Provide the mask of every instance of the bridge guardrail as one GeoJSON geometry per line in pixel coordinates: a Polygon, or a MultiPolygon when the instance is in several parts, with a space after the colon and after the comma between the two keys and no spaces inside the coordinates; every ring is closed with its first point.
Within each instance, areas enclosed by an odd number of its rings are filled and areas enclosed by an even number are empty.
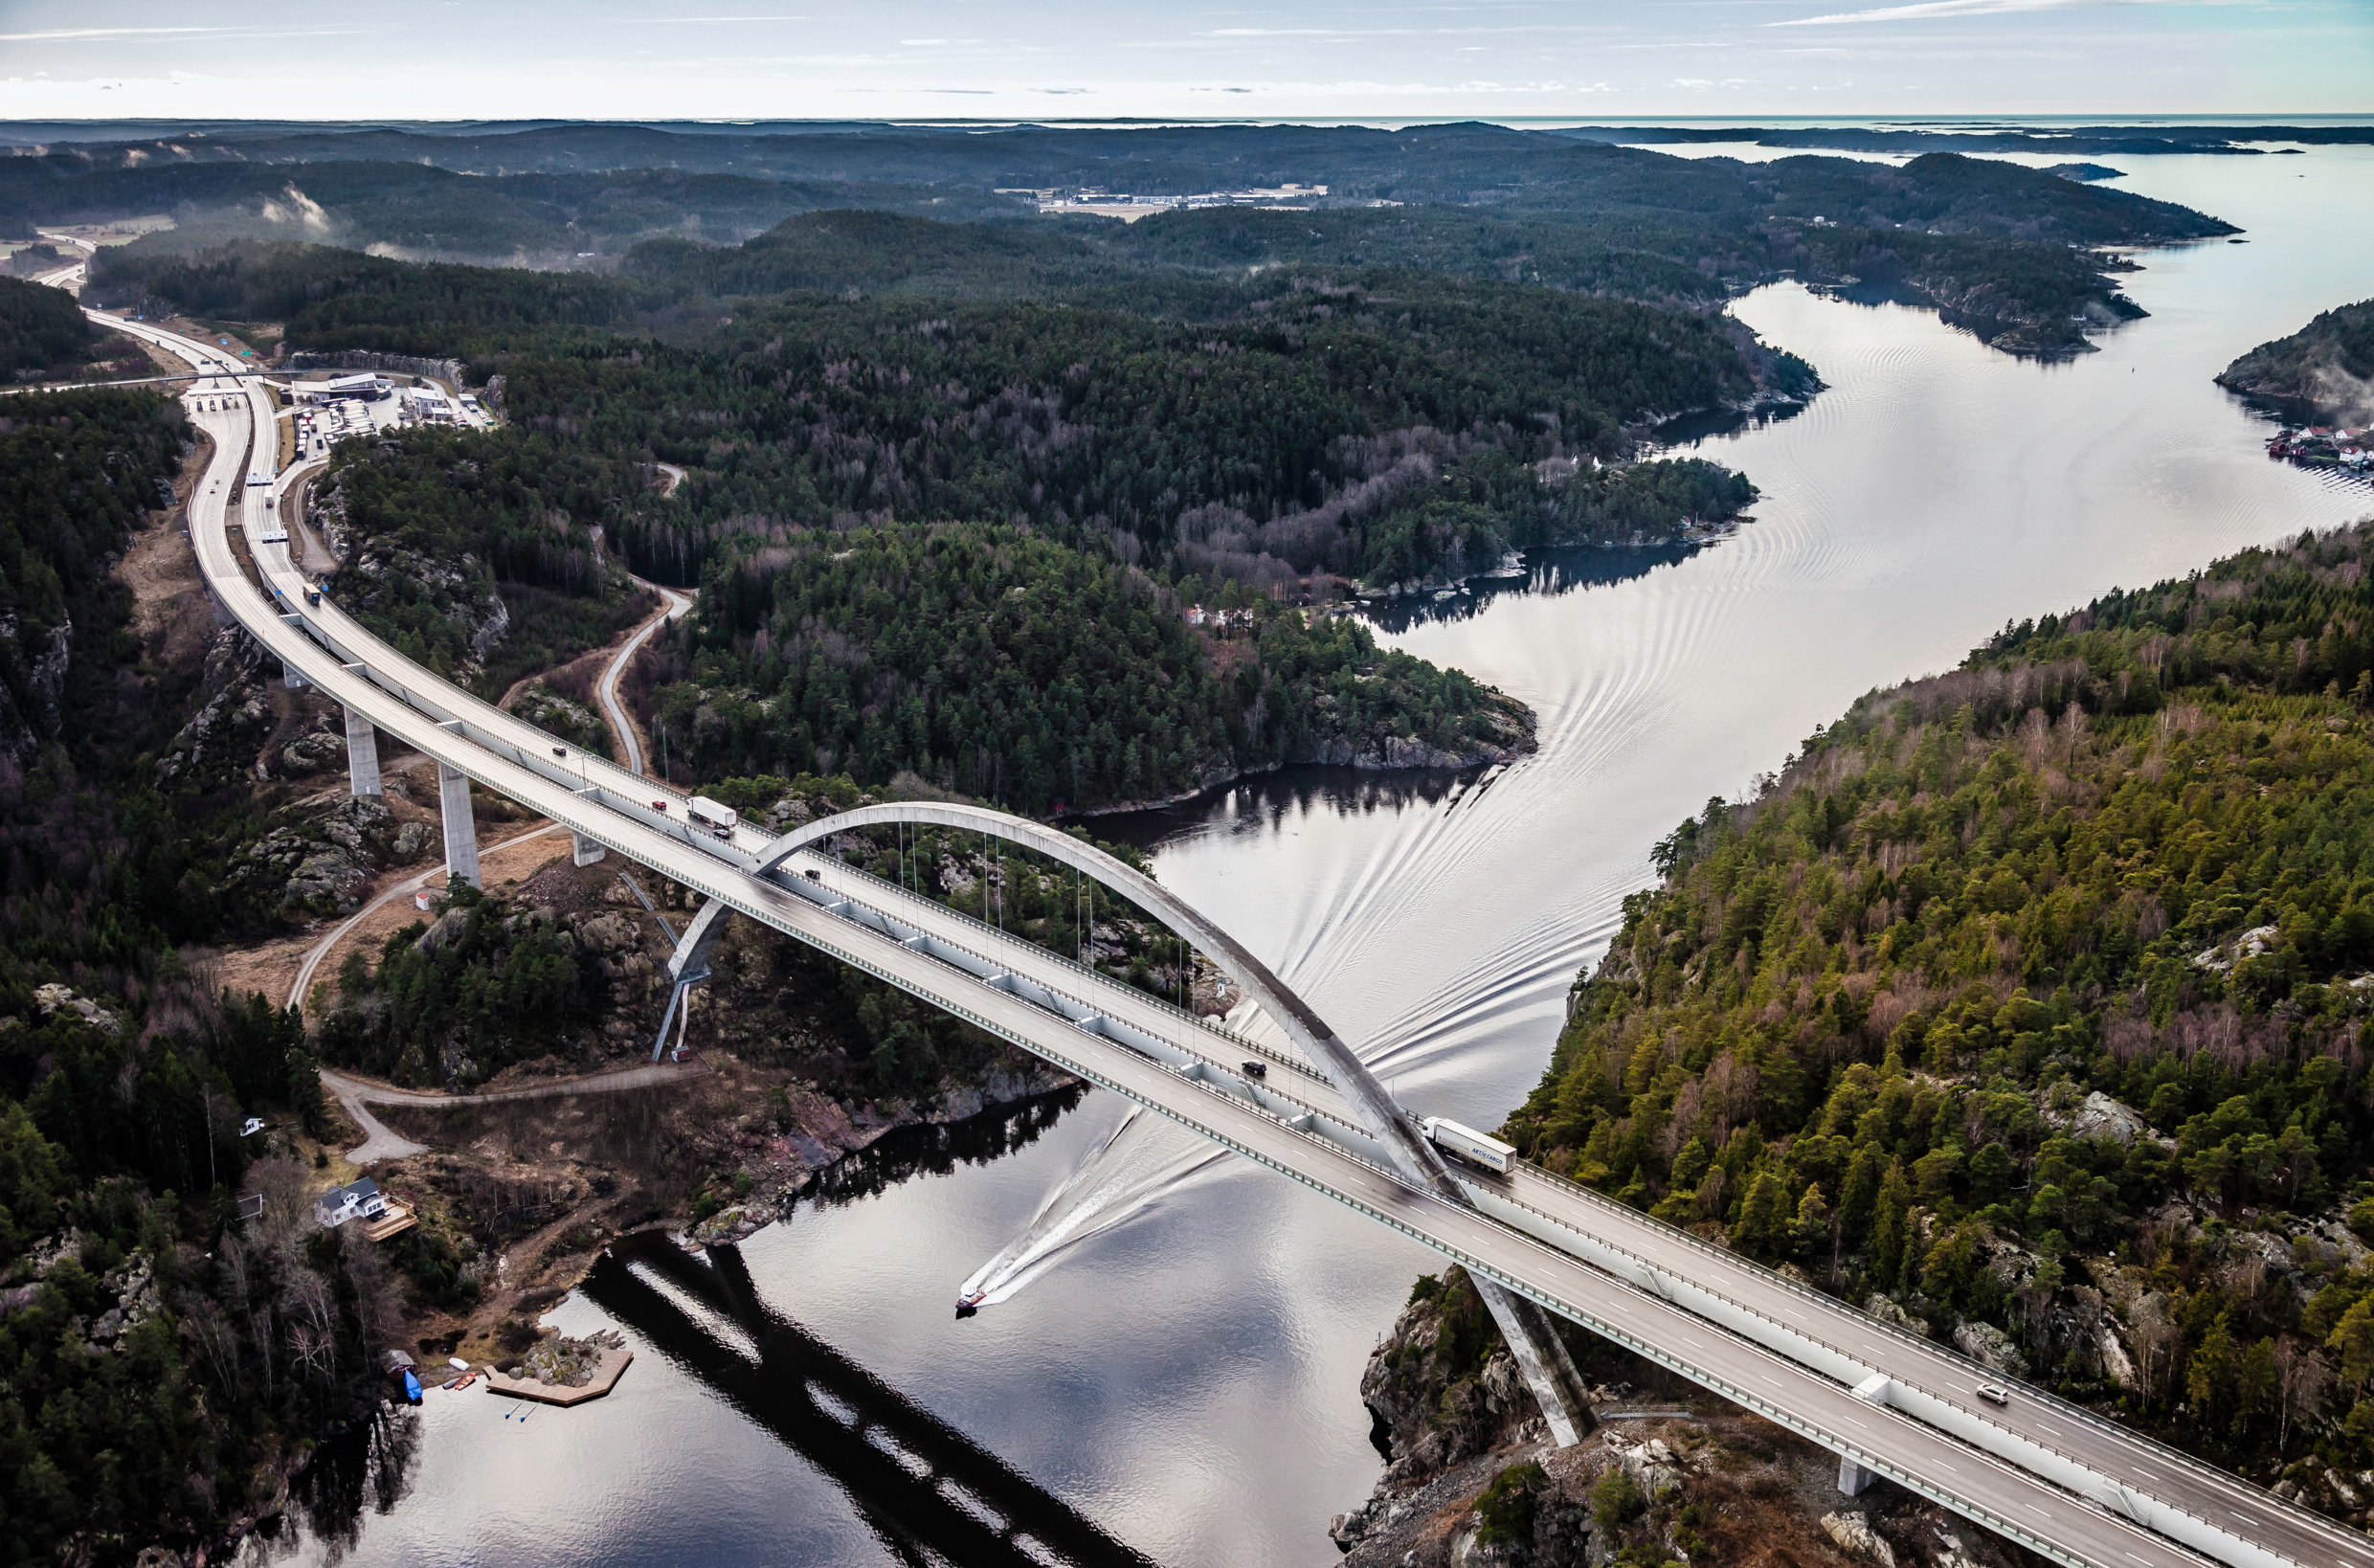
{"type": "Polygon", "coordinates": [[[849,874],[904,898],[913,900],[1005,940],[1024,942],[1049,961],[1091,979],[1099,986],[1116,988],[1128,995],[1133,1002],[1169,1014],[1225,1042],[1231,1049],[1246,1051],[1319,1082],[1329,1083],[1324,1074],[1299,1058],[1249,1039],[1153,994],[1139,990],[1054,951],[1042,948],[1015,933],[1005,931],[965,911],[933,901],[843,860],[835,862],[849,874]]]}
{"type": "MultiPolygon", "coordinates": [[[[1726,1267],[1751,1272],[1766,1283],[1833,1317],[1850,1315],[1856,1327],[1907,1346],[1934,1368],[1953,1353],[1937,1343],[1823,1293],[1585,1186],[1528,1160],[1519,1162],[1533,1175],[1601,1211],[1621,1215],[1627,1224],[1647,1226],[1697,1253],[1720,1261],[1726,1267]]],[[[2021,1379],[1987,1369],[1987,1379],[2006,1384],[2038,1408],[2135,1447],[2153,1460],[2221,1490],[2236,1488],[2234,1478],[2196,1458],[2085,1409],[2021,1379]]],[[[2019,1443],[2100,1474],[2098,1467],[1989,1418],[1886,1368],[1872,1367],[1872,1371],[1888,1371],[1892,1380],[1950,1407],[2019,1443]]],[[[2253,1486],[2248,1490],[2254,1503],[2279,1505],[2282,1512],[2329,1533],[2344,1534],[2327,1519],[2253,1486]]],[[[1752,1312],[1757,1310],[1693,1281],[1693,1287],[1752,1312]]],[[[2189,1517],[2201,1517],[2151,1491],[2154,1501],[2189,1517]]],[[[1513,1198],[1510,1199],[1556,1222],[1557,1218],[1513,1198]]],[[[1630,1248],[1609,1242],[1610,1248],[1637,1258],[1630,1248]]],[[[1823,1344],[1809,1333],[1802,1336],[1823,1344]]],[[[2208,1529],[2221,1528],[2204,1518],[2208,1529]]]]}
{"type": "MultiPolygon", "coordinates": [[[[1322,1120],[1345,1130],[1346,1133],[1373,1143],[1366,1130],[1358,1127],[1338,1112],[1315,1106],[1280,1091],[1264,1084],[1259,1093],[1295,1108],[1298,1113],[1322,1120]]],[[[926,938],[934,945],[967,955],[980,964],[984,970],[993,973],[1012,973],[1000,958],[991,953],[918,930],[915,934],[926,938]]],[[[971,916],[962,915],[961,911],[947,911],[946,907],[937,905],[917,895],[907,893],[907,898],[918,900],[935,910],[956,913],[962,920],[985,930],[994,930],[971,916]]],[[[906,892],[880,878],[853,867],[846,867],[844,862],[844,868],[886,890],[897,892],[906,892]]],[[[1077,1027],[1085,1027],[1082,1019],[1071,1018],[1058,1010],[1045,1008],[1033,997],[1023,996],[1022,999],[1041,1006],[1062,1021],[1077,1027]]],[[[1093,1002],[1086,998],[1073,997],[1068,998],[1084,1009],[1084,1017],[1110,1017],[1096,1008],[1093,1002]]],[[[1215,1062],[1182,1047],[1171,1047],[1179,1050],[1202,1066],[1217,1066],[1225,1072],[1227,1064],[1215,1062]]],[[[1076,964],[1067,964],[1070,968],[1094,978],[1109,986],[1119,986],[1119,982],[1076,964]]],[[[962,965],[951,963],[938,953],[923,949],[922,955],[946,964],[961,973],[971,974],[971,971],[962,965]]],[[[856,919],[830,906],[818,904],[825,911],[870,930],[866,922],[856,919]]],[[[1290,1118],[1280,1116],[1257,1097],[1247,1101],[1258,1109],[1283,1122],[1289,1122],[1290,1118]]],[[[896,921],[895,917],[873,910],[887,925],[905,923],[896,921]]],[[[1324,1084],[1327,1080],[1314,1073],[1309,1073],[1313,1081],[1324,1084]]],[[[1134,998],[1144,996],[1131,988],[1123,987],[1134,998]]],[[[1345,1146],[1335,1139],[1327,1139],[1332,1145],[1341,1148],[1345,1146]]],[[[893,931],[882,931],[877,934],[891,935],[894,940],[899,940],[893,931]]],[[[1029,982],[1034,990],[1044,990],[1034,982],[1029,982]]],[[[1067,994],[1049,991],[1048,996],[1063,996],[1067,994]]],[[[1243,1043],[1248,1048],[1260,1048],[1247,1042],[1243,1043]]],[[[1355,1152],[1354,1157],[1366,1158],[1355,1152]]],[[[872,906],[859,906],[872,910],[872,906]]],[[[976,979],[984,976],[973,975],[976,979]]]]}
{"type": "MultiPolygon", "coordinates": [[[[2050,1459],[2062,1472],[2049,1478],[2073,1495],[2097,1503],[2109,1502],[2099,1482],[2134,1491],[2096,1465],[1990,1420],[1870,1363],[1869,1359],[1803,1328],[1783,1323],[1769,1313],[1681,1275],[1615,1242],[1581,1235],[1569,1222],[1524,1200],[1485,1188],[1488,1200],[1530,1213],[1545,1223],[1625,1260],[1672,1286],[1765,1325],[1771,1334],[1797,1339],[1860,1373],[1878,1372],[1893,1384],[1888,1403],[1897,1413],[1960,1439],[1984,1452],[2018,1463],[2020,1456],[2003,1450],[2017,1447],[2050,1459]],[[1937,1408],[1909,1408],[1896,1400],[1898,1391],[1914,1394],[1937,1408]]],[[[2213,1533],[2228,1542],[2243,1539],[2203,1515],[2152,1492],[2139,1492],[2161,1513],[2191,1521],[2193,1534],[2213,1533]]],[[[1748,1334],[1751,1340],[1797,1364],[1852,1386],[1853,1378],[1758,1334],[1748,1334]]],[[[1698,1307],[1667,1294],[1665,1287],[1648,1285],[1670,1305],[1738,1333],[1742,1331],[1698,1307]]],[[[1535,1238],[1622,1280],[1624,1275],[1548,1238],[1535,1238]]],[[[2150,1520],[2137,1520],[2165,1535],[2176,1534],[2150,1520]]],[[[2116,1504],[2132,1517],[2136,1508],[2121,1498],[2116,1504]]],[[[2288,1561],[2271,1555],[2270,1564],[2288,1561]]]]}

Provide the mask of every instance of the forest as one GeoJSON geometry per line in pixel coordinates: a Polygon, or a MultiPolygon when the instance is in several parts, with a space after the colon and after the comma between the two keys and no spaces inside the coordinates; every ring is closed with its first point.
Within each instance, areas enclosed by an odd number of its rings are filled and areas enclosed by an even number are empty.
{"type": "MultiPolygon", "coordinates": [[[[1183,127],[1113,131],[1026,129],[965,137],[876,127],[831,134],[683,135],[620,125],[450,137],[395,131],[109,146],[8,160],[0,189],[47,220],[169,213],[178,228],[147,235],[106,259],[118,299],[170,258],[239,238],[386,247],[411,257],[613,269],[638,283],[641,305],[716,318],[693,302],[789,288],[864,288],[869,258],[777,245],[768,224],[833,208],[962,221],[971,234],[932,235],[899,286],[968,298],[1160,271],[1229,274],[1284,263],[1357,268],[1386,264],[1700,307],[1788,272],[1821,283],[1885,276],[1978,324],[2001,320],[2020,330],[1988,334],[2016,351],[2080,352],[2087,332],[2129,313],[2096,247],[2144,245],[2233,232],[2203,213],[1993,160],[1930,150],[1899,167],[1808,155],[1761,164],[1682,158],[1551,132],[1441,124],[1388,132],[1341,127],[1183,127]],[[1042,217],[1019,191],[1114,190],[1180,197],[1290,182],[1324,190],[1311,212],[1218,208],[1168,212],[1135,225],[1081,214],[1042,217]]],[[[318,309],[305,333],[330,335],[357,319],[318,309]]],[[[586,292],[590,320],[618,297],[586,292]]]]}
{"type": "Polygon", "coordinates": [[[315,510],[348,546],[331,589],[348,610],[398,651],[445,676],[498,697],[517,679],[556,666],[638,620],[651,596],[635,588],[599,548],[600,530],[614,529],[644,486],[639,465],[594,455],[548,434],[528,432],[482,441],[437,428],[418,428],[373,442],[342,442],[317,492],[315,510]]]}
{"type": "MultiPolygon", "coordinates": [[[[1314,575],[1417,584],[1493,568],[1508,549],[1597,536],[1567,484],[1582,468],[1627,458],[1645,419],[1688,409],[1803,400],[1821,386],[1810,365],[1763,347],[1727,318],[1517,284],[1388,268],[1333,275],[1281,267],[1245,279],[1120,273],[1058,234],[1033,238],[877,213],[831,213],[791,221],[762,243],[684,262],[756,267],[770,284],[864,278],[889,294],[803,289],[747,300],[732,320],[687,326],[656,282],[400,263],[325,248],[239,246],[111,264],[111,278],[211,319],[285,316],[292,345],[466,351],[509,422],[477,459],[433,441],[369,444],[340,455],[335,487],[359,504],[379,488],[403,499],[384,514],[433,517],[512,486],[504,531],[527,526],[548,568],[572,548],[546,523],[599,528],[638,573],[692,583],[723,541],[894,519],[1023,523],[1127,564],[1265,589],[1314,575]],[[974,278],[993,296],[1070,268],[1081,283],[1048,302],[908,295],[900,280],[974,278]],[[689,480],[663,504],[635,475],[656,461],[687,467],[689,480]],[[654,322],[659,341],[623,330],[634,320],[654,322]]],[[[1736,511],[1739,485],[1702,487],[1674,506],[1662,482],[1600,480],[1632,493],[1627,534],[1651,539],[1736,511]]],[[[392,605],[387,623],[408,648],[432,637],[430,591],[411,616],[392,605]]],[[[496,563],[500,580],[543,582],[496,563]]]]}
{"type": "MultiPolygon", "coordinates": [[[[1271,273],[1247,285],[1206,285],[1230,316],[1190,323],[1111,307],[784,297],[741,315],[712,349],[540,358],[505,373],[511,416],[531,428],[566,426],[611,449],[640,450],[694,470],[681,502],[620,538],[638,571],[683,579],[697,571],[720,522],[764,529],[837,519],[968,518],[1027,523],[1130,563],[1173,564],[1258,584],[1304,574],[1381,575],[1380,530],[1444,484],[1446,470],[1491,448],[1516,471],[1554,457],[1628,457],[1634,423],[1649,413],[1752,401],[1764,384],[1803,397],[1818,383],[1803,363],[1759,349],[1713,318],[1534,289],[1389,272],[1328,279],[1271,273]]],[[[1558,499],[1548,470],[1498,490],[1502,528],[1537,544],[1558,499]]],[[[1402,575],[1464,574],[1444,556],[1402,575]]]]}
{"type": "Polygon", "coordinates": [[[83,316],[70,294],[16,278],[0,277],[0,379],[58,380],[96,375],[144,373],[149,363],[134,345],[119,335],[100,333],[83,316]]]}
{"type": "Polygon", "coordinates": [[[2339,1512],[2351,1506],[2318,1478],[2374,1463],[2374,1275],[2352,1230],[2374,1236],[2364,1009],[2374,957],[2374,524],[2233,557],[2188,577],[2006,629],[1954,672],[1867,696],[1746,803],[1711,802],[1656,847],[1663,885],[1626,899],[1621,934],[1579,989],[1549,1070],[1507,1130],[1535,1159],[1966,1350],[2339,1512]]]}
{"type": "Polygon", "coordinates": [[[78,362],[95,333],[69,294],[22,280],[0,278],[0,374],[15,375],[19,371],[44,372],[53,367],[78,362]]]}
{"type": "Polygon", "coordinates": [[[152,664],[129,625],[129,597],[107,570],[146,509],[168,501],[189,430],[174,401],[141,390],[12,397],[0,429],[0,655],[10,713],[0,755],[0,1561],[123,1560],[150,1543],[194,1548],[264,1501],[290,1445],[370,1408],[355,1394],[387,1333],[392,1288],[376,1258],[311,1226],[307,1173],[239,1136],[246,1115],[316,1123],[321,1100],[302,1024],[258,997],[225,995],[183,961],[183,944],[213,942],[255,918],[229,890],[231,862],[261,827],[244,791],[211,775],[168,786],[152,760],[188,715],[197,674],[152,664]],[[242,1189],[267,1195],[265,1214],[242,1226],[232,1204],[242,1189]]]}
{"type": "Polygon", "coordinates": [[[653,682],[649,702],[675,755],[700,776],[845,771],[862,784],[885,784],[903,772],[1028,813],[1163,797],[1288,761],[1384,762],[1436,758],[1446,767],[1506,757],[1532,747],[1530,713],[1462,674],[1380,649],[1357,620],[1301,613],[1228,592],[1211,607],[1227,624],[1191,628],[1175,591],[1147,574],[1013,528],[948,526],[866,529],[766,547],[710,571],[694,629],[668,641],[639,677],[653,682]]]}

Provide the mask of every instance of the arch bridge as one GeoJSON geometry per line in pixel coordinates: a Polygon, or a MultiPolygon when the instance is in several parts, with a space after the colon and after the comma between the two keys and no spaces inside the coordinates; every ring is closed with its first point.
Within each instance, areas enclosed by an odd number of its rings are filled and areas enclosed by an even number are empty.
{"type": "Polygon", "coordinates": [[[1123,1095],[1460,1264],[1485,1291],[1558,1436],[1572,1438],[1585,1413],[1542,1311],[1571,1320],[1840,1454],[1842,1490],[1887,1478],[2071,1568],[2170,1568],[2216,1561],[2243,1568],[2374,1568],[2374,1543],[2269,1492],[1520,1160],[1504,1175],[1447,1165],[1336,1033],[1249,952],[1155,883],[1065,834],[981,808],[933,803],[889,804],[840,814],[777,839],[741,821],[712,832],[690,820],[683,795],[571,748],[403,659],[325,600],[314,603],[275,523],[288,476],[272,474],[273,403],[255,373],[202,342],[93,311],[109,328],[146,338],[209,377],[235,378],[236,398],[210,392],[192,417],[214,440],[214,458],[190,505],[190,538],[213,594],[282,665],[290,684],[312,684],[346,710],[351,788],[377,792],[376,733],[392,734],[437,762],[450,875],[477,882],[471,785],[504,795],[570,828],[580,862],[616,852],[705,898],[672,965],[677,1010],[727,912],[737,912],[859,968],[1094,1084],[1123,1095]],[[1236,981],[1284,1031],[1299,1055],[1272,1051],[1057,954],[817,852],[833,833],[901,822],[983,832],[1071,866],[1162,920],[1236,981]]]}

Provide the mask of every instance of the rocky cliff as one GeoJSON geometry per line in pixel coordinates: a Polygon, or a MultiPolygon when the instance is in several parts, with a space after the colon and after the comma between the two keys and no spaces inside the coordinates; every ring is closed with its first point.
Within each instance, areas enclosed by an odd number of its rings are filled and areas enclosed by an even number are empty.
{"type": "Polygon", "coordinates": [[[1349,1568],[1585,1568],[1606,1565],[1751,1564],[1773,1568],[2006,1568],[2034,1559],[1885,1482],[1850,1500],[1835,1491],[1835,1456],[1578,1330],[1569,1344],[1592,1389],[1598,1426],[1575,1447],[1557,1448],[1478,1296],[1455,1268],[1445,1279],[1422,1278],[1408,1306],[1372,1355],[1360,1388],[1375,1423],[1372,1437],[1391,1459],[1372,1496],[1330,1525],[1349,1568]]]}

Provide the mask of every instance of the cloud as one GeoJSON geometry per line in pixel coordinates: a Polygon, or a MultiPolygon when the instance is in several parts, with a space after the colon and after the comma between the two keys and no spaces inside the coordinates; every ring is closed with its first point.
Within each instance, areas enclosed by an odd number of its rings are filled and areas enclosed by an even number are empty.
{"type": "Polygon", "coordinates": [[[0,34],[0,42],[132,40],[150,38],[162,40],[194,34],[259,38],[334,37],[384,31],[373,27],[276,28],[250,26],[194,26],[175,27],[61,30],[14,34],[0,34]]]}
{"type": "Polygon", "coordinates": [[[178,27],[92,28],[9,34],[0,34],[0,41],[12,42],[52,41],[217,34],[244,31],[229,27],[188,26],[178,27]]]}
{"type": "Polygon", "coordinates": [[[2029,13],[2116,6],[2175,3],[2175,0],[1924,0],[1920,3],[1892,6],[1855,11],[1829,13],[1763,24],[1768,27],[1785,27],[1940,19],[2001,13],[2029,13]]]}

